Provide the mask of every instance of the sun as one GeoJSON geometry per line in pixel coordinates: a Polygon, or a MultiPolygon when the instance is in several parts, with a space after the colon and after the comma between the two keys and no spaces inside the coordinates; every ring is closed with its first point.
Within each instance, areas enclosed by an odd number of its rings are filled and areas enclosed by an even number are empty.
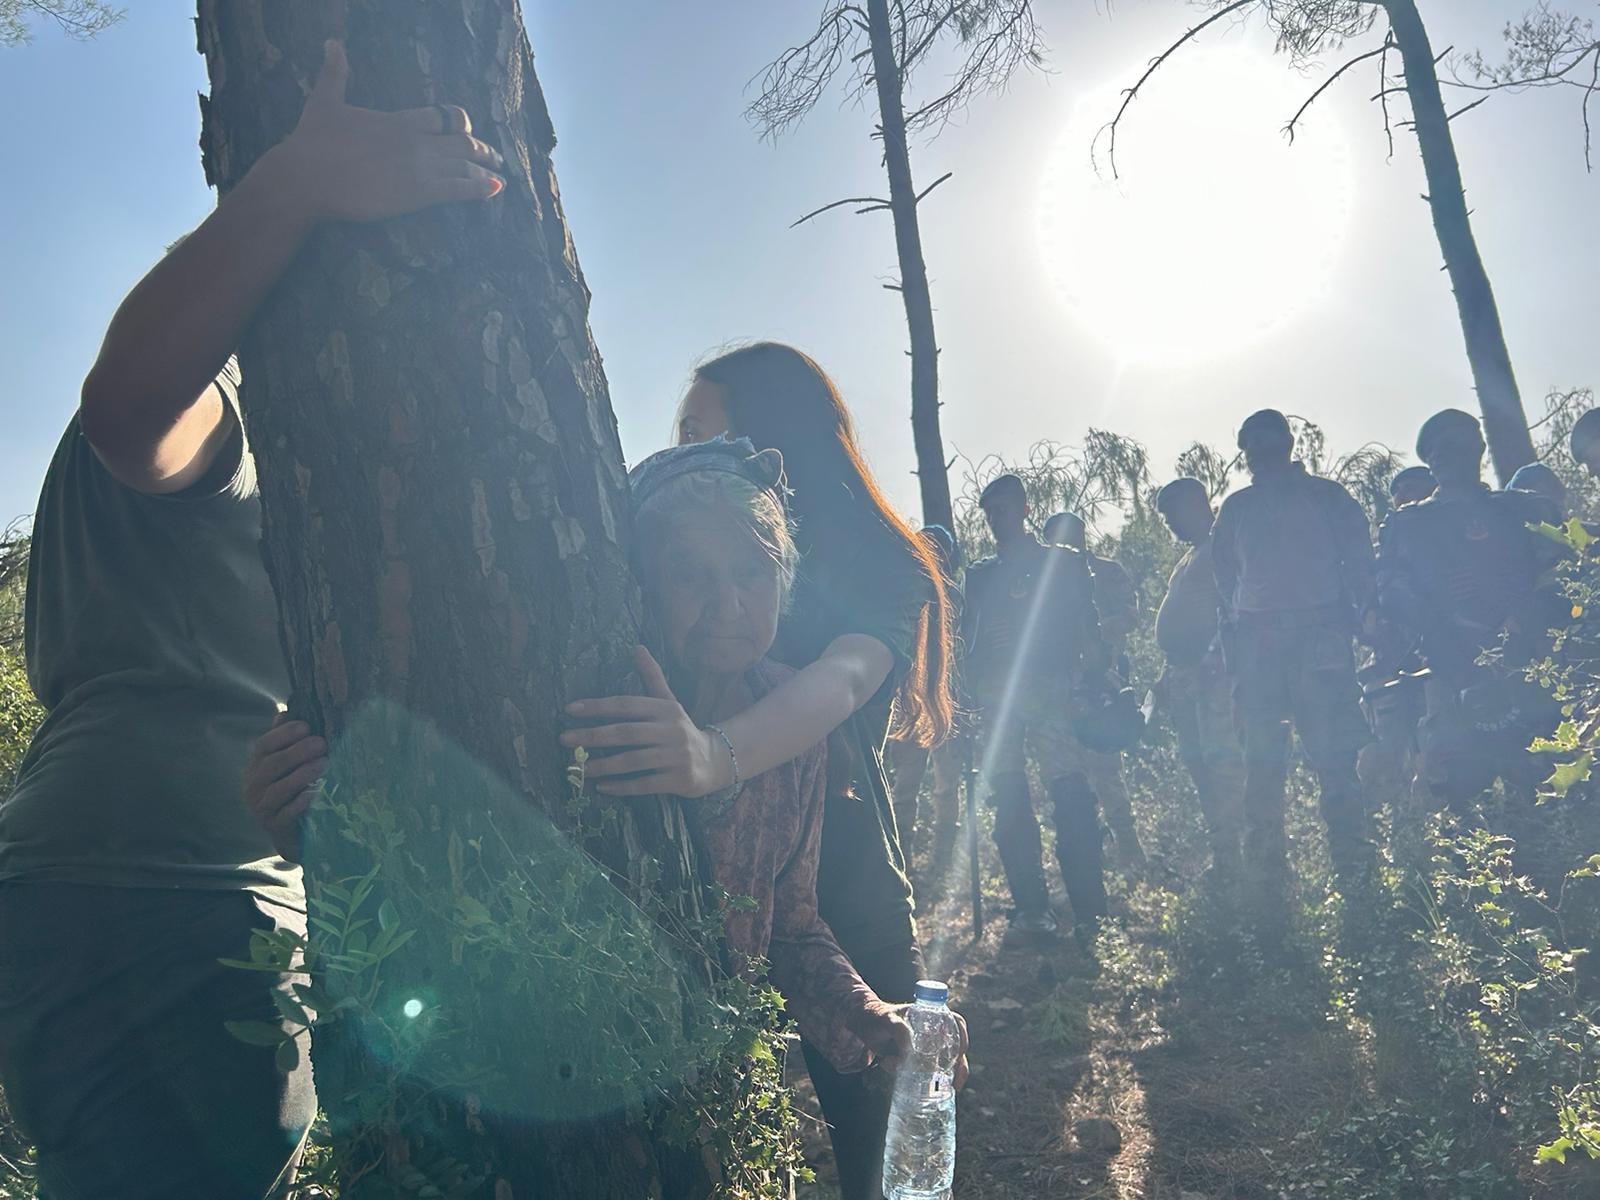
{"type": "Polygon", "coordinates": [[[1313,108],[1292,147],[1281,128],[1315,86],[1282,59],[1246,46],[1182,51],[1155,74],[1129,108],[1117,139],[1118,178],[1111,177],[1102,130],[1143,63],[1087,92],[1074,104],[1046,168],[1040,203],[1041,258],[1073,316],[1125,365],[1180,365],[1232,356],[1261,342],[1319,305],[1338,267],[1349,223],[1352,183],[1345,133],[1331,104],[1313,108]]]}

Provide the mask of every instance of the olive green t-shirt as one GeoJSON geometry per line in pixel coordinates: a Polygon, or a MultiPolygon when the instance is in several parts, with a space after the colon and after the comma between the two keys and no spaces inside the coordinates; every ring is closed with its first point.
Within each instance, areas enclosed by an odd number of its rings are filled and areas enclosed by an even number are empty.
{"type": "Polygon", "coordinates": [[[879,692],[829,737],[828,791],[817,885],[819,910],[843,947],[852,954],[902,943],[914,937],[913,905],[882,756],[895,693],[915,657],[921,616],[936,594],[919,559],[886,529],[848,544],[834,544],[831,555],[808,553],[801,562],[791,607],[782,620],[773,657],[799,670],[815,662],[834,639],[850,633],[874,637],[892,652],[895,667],[879,692]]]}
{"type": "MultiPolygon", "coordinates": [[[[260,510],[253,459],[241,439],[233,474],[168,496],[140,493],[113,478],[72,418],[47,474],[33,525],[26,606],[26,652],[30,683],[48,713],[22,763],[14,791],[0,808],[0,881],[47,881],[116,886],[252,891],[279,903],[303,907],[299,869],[279,858],[243,803],[242,778],[253,741],[269,726],[288,691],[273,597],[260,554],[260,510]]],[[[237,416],[236,378],[229,369],[217,382],[237,416]]]]}

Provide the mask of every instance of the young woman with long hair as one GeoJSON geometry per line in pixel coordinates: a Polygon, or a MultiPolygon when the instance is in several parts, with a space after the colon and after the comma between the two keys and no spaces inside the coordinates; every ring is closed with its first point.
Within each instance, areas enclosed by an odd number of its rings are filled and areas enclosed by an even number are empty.
{"type": "MultiPolygon", "coordinates": [[[[627,748],[611,757],[589,759],[587,774],[601,792],[616,795],[669,793],[696,798],[736,792],[744,781],[828,741],[828,783],[817,890],[820,913],[866,983],[886,1002],[910,1001],[923,964],[916,940],[911,893],[881,757],[892,717],[899,733],[931,746],[947,737],[955,714],[950,687],[951,630],[942,574],[932,552],[888,503],[860,453],[849,413],[828,375],[809,357],[789,346],[757,342],[720,355],[697,369],[680,407],[677,433],[680,444],[737,436],[782,453],[801,556],[793,597],[781,625],[773,656],[797,673],[715,731],[699,728],[675,698],[622,696],[575,703],[573,716],[616,722],[572,731],[564,739],[569,746],[627,748]]],[[[810,1043],[802,1047],[831,1131],[844,1200],[878,1198],[889,1096],[857,1075],[840,1074],[810,1043]]]]}

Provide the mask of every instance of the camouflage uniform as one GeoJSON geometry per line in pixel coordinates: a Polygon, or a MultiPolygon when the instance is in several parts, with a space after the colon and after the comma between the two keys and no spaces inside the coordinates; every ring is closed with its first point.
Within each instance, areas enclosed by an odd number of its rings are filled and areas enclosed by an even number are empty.
{"type": "MultiPolygon", "coordinates": [[[[1364,690],[1364,704],[1375,739],[1360,751],[1357,773],[1374,810],[1388,807],[1391,815],[1391,845],[1396,861],[1425,866],[1428,854],[1423,835],[1416,778],[1419,759],[1419,725],[1425,706],[1424,680],[1415,676],[1421,662],[1413,655],[1394,678],[1373,680],[1364,690]]],[[[1379,650],[1380,664],[1385,659],[1379,650]]]]}
{"type": "Polygon", "coordinates": [[[1213,531],[1213,561],[1223,612],[1223,639],[1233,686],[1233,707],[1245,756],[1244,853],[1246,883],[1257,892],[1256,914],[1267,922],[1280,922],[1287,869],[1285,794],[1291,723],[1317,776],[1332,866],[1339,877],[1369,874],[1372,865],[1366,804],[1356,772],[1357,754],[1371,736],[1360,705],[1352,637],[1373,596],[1374,559],[1368,520],[1363,509],[1339,483],[1312,475],[1298,461],[1227,497],[1213,531]]]}
{"type": "Polygon", "coordinates": [[[1224,874],[1237,873],[1242,835],[1243,757],[1233,720],[1231,690],[1217,645],[1218,597],[1211,558],[1211,541],[1209,537],[1189,549],[1172,573],[1156,622],[1157,642],[1168,658],[1161,689],[1165,706],[1177,734],[1180,755],[1194,782],[1217,869],[1224,874]]]}
{"type": "Polygon", "coordinates": [[[1540,721],[1540,712],[1549,707],[1539,690],[1520,678],[1520,666],[1544,651],[1545,630],[1565,622],[1564,601],[1539,587],[1541,573],[1558,559],[1561,548],[1532,532],[1528,524],[1559,518],[1548,501],[1530,492],[1496,491],[1481,485],[1443,487],[1430,499],[1392,513],[1382,529],[1378,579],[1380,606],[1386,620],[1418,647],[1429,668],[1427,711],[1419,731],[1418,780],[1431,795],[1454,803],[1473,798],[1499,778],[1524,787],[1537,782],[1538,773],[1525,749],[1540,721]],[[1498,666],[1479,665],[1478,658],[1504,640],[1504,653],[1498,666]]]}
{"type": "Polygon", "coordinates": [[[1052,802],[1059,863],[1076,918],[1081,924],[1106,913],[1099,823],[1094,794],[1085,775],[1085,752],[1073,734],[1073,693],[1086,651],[1100,652],[1100,633],[1085,558],[1071,549],[1044,546],[1030,538],[1004,555],[974,563],[967,569],[963,621],[966,682],[980,710],[985,743],[982,765],[996,811],[995,838],[1018,911],[1032,914],[1048,909],[1048,892],[1042,868],[1042,843],[1026,773],[1027,751],[1031,751],[1052,802]]]}

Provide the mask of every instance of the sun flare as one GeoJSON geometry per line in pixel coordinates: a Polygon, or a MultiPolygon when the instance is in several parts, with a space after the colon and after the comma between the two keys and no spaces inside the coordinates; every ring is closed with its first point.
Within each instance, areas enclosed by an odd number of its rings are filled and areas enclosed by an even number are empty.
{"type": "Polygon", "coordinates": [[[1075,318],[1126,365],[1176,365],[1224,357],[1258,343],[1317,304],[1334,276],[1348,227],[1352,185],[1345,133],[1331,104],[1313,108],[1293,147],[1281,129],[1314,86],[1280,59],[1251,48],[1238,46],[1182,52],[1157,72],[1128,110],[1116,142],[1118,178],[1112,178],[1103,128],[1143,64],[1136,64],[1074,103],[1045,173],[1039,206],[1042,260],[1075,318]]]}

